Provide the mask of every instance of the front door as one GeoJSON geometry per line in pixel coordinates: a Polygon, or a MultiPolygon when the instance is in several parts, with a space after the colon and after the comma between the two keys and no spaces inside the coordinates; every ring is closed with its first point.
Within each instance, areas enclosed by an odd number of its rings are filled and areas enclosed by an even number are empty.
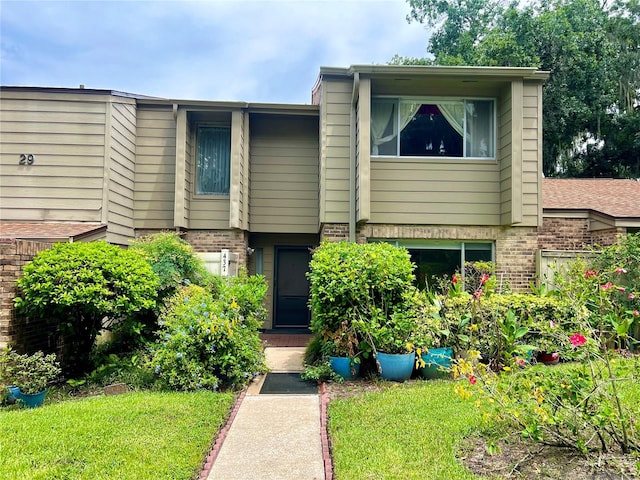
{"type": "Polygon", "coordinates": [[[275,247],[276,264],[275,269],[275,303],[274,328],[308,328],[310,320],[310,311],[308,307],[309,289],[309,283],[306,276],[311,258],[310,247],[275,247]]]}

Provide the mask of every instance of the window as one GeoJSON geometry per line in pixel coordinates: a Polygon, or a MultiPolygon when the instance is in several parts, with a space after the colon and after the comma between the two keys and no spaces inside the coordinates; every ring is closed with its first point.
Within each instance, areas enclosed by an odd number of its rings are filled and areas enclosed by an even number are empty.
{"type": "Polygon", "coordinates": [[[230,128],[218,126],[198,127],[197,138],[197,150],[196,194],[201,195],[228,195],[230,182],[230,161],[231,139],[230,128]]]}
{"type": "Polygon", "coordinates": [[[394,245],[407,248],[411,257],[411,261],[416,265],[415,272],[417,287],[424,288],[435,286],[438,280],[444,277],[451,278],[452,273],[459,272],[464,273],[463,265],[467,262],[484,261],[493,261],[493,244],[489,242],[445,242],[405,241],[390,241],[394,245]]]}
{"type": "Polygon", "coordinates": [[[495,158],[495,100],[471,99],[437,99],[373,98],[371,108],[371,154],[375,156],[452,157],[475,158],[495,158]]]}

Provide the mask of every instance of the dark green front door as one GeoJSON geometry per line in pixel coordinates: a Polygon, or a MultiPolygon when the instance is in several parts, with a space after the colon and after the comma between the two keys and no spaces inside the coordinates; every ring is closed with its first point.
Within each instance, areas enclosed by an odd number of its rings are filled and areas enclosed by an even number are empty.
{"type": "Polygon", "coordinates": [[[274,328],[308,328],[310,319],[310,311],[308,307],[309,289],[309,283],[306,276],[311,258],[310,246],[297,247],[275,247],[276,264],[275,269],[275,309],[274,328]]]}

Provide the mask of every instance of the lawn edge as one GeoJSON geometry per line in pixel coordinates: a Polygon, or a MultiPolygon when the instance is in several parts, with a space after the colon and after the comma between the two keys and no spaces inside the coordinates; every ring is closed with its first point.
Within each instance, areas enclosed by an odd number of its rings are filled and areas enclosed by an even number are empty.
{"type": "Polygon", "coordinates": [[[320,420],[321,424],[320,427],[322,452],[325,475],[325,480],[333,480],[333,467],[331,453],[330,437],[328,431],[328,421],[327,410],[329,401],[329,397],[326,389],[326,385],[323,381],[320,385],[320,420]]]}
{"type": "Polygon", "coordinates": [[[201,480],[207,480],[208,477],[214,463],[234,420],[248,389],[244,389],[237,398],[224,426],[216,435],[214,443],[205,460],[198,479],[201,480]]]}

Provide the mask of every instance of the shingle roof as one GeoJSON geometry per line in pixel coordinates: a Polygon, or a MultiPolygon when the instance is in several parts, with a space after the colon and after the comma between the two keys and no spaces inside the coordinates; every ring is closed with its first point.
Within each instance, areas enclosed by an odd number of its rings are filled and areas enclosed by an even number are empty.
{"type": "Polygon", "coordinates": [[[38,222],[0,222],[0,238],[31,239],[80,237],[106,228],[104,224],[94,223],[38,222]]]}
{"type": "Polygon", "coordinates": [[[593,210],[616,218],[640,218],[640,182],[635,180],[617,179],[566,179],[544,178],[543,183],[543,209],[593,210]]]}

